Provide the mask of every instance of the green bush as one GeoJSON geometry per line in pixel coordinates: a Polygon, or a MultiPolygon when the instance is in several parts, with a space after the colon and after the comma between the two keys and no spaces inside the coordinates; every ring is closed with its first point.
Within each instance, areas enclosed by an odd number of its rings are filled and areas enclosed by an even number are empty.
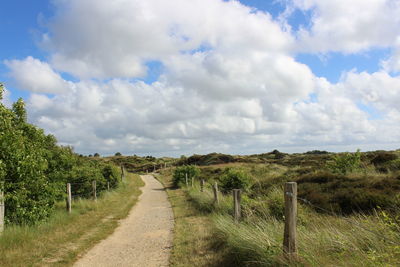
{"type": "MultiPolygon", "coordinates": [[[[66,182],[75,183],[75,191],[87,195],[91,189],[91,180],[99,181],[98,191],[105,190],[108,178],[112,183],[114,187],[117,182],[117,175],[115,170],[107,164],[89,160],[74,153],[70,147],[59,147],[54,136],[46,135],[43,130],[27,122],[27,116],[23,100],[19,99],[10,109],[6,107],[0,102],[0,185],[4,191],[6,224],[33,224],[48,217],[52,213],[56,201],[65,198],[65,186],[66,182]]],[[[4,89],[0,83],[0,100],[4,89]]]]}
{"type": "Polygon", "coordinates": [[[193,165],[183,165],[185,166],[180,166],[175,169],[173,176],[173,185],[175,186],[179,186],[183,184],[185,184],[186,174],[187,174],[189,182],[192,177],[195,178],[198,174],[199,176],[200,171],[198,167],[193,165]]]}
{"type": "Polygon", "coordinates": [[[339,174],[345,175],[346,174],[354,171],[360,168],[361,160],[361,155],[360,150],[356,150],[358,151],[354,153],[344,153],[340,155],[335,155],[333,158],[333,162],[328,163],[327,167],[334,173],[339,174]]]}
{"type": "Polygon", "coordinates": [[[248,174],[243,170],[237,169],[232,169],[228,168],[225,172],[220,179],[220,185],[221,191],[225,193],[229,192],[233,189],[240,189],[247,190],[250,185],[250,178],[248,174]]]}

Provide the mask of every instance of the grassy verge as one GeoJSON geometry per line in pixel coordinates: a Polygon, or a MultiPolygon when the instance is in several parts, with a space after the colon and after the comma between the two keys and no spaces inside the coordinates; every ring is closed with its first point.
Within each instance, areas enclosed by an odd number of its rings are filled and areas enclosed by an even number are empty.
{"type": "Polygon", "coordinates": [[[104,193],[96,202],[89,200],[79,200],[73,202],[73,210],[71,214],[65,213],[65,204],[60,202],[53,216],[47,221],[35,226],[12,226],[7,228],[0,238],[0,266],[70,266],[79,256],[83,254],[96,243],[111,234],[118,225],[118,220],[126,217],[131,208],[136,202],[140,193],[139,187],[144,185],[138,175],[129,174],[127,178],[116,190],[104,193]]]}
{"type": "Polygon", "coordinates": [[[221,196],[220,206],[214,207],[212,203],[212,194],[209,188],[204,193],[200,193],[197,186],[187,191],[192,202],[199,210],[208,211],[217,230],[217,236],[235,255],[241,266],[400,266],[400,231],[396,218],[391,217],[383,211],[379,211],[371,215],[354,215],[346,217],[318,214],[307,206],[298,204],[298,225],[297,230],[299,259],[295,262],[289,262],[282,254],[282,248],[284,221],[281,211],[283,210],[283,192],[278,187],[268,195],[260,203],[265,211],[263,214],[253,213],[249,209],[250,200],[243,195],[243,211],[245,218],[239,223],[234,223],[231,215],[232,211],[232,199],[230,195],[221,196]]]}
{"type": "Polygon", "coordinates": [[[185,190],[172,188],[171,183],[172,176],[170,170],[166,170],[161,173],[163,174],[156,177],[165,185],[173,209],[175,220],[175,224],[173,246],[172,254],[170,260],[171,266],[239,266],[230,251],[223,243],[220,238],[216,238],[217,232],[211,217],[205,212],[201,211],[191,199],[185,190]]]}

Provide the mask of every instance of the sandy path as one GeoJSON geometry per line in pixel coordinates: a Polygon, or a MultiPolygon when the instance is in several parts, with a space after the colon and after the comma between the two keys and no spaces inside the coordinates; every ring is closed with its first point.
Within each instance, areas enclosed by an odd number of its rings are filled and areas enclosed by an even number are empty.
{"type": "Polygon", "coordinates": [[[142,178],[146,185],[142,188],[142,193],[137,204],[132,209],[126,219],[120,221],[120,225],[113,234],[98,244],[73,265],[77,266],[169,266],[168,262],[172,243],[172,233],[174,225],[173,213],[165,191],[160,182],[150,175],[143,175],[142,178]]]}

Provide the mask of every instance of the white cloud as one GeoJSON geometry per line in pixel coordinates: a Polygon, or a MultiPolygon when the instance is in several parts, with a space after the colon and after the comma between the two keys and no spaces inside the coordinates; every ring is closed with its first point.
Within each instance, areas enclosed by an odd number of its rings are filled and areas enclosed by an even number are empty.
{"type": "Polygon", "coordinates": [[[393,46],[398,36],[400,36],[400,1],[396,0],[331,0],[327,1],[309,0],[293,0],[293,5],[301,10],[312,12],[311,25],[311,29],[303,28],[298,32],[300,43],[300,50],[308,52],[326,52],[335,51],[347,53],[353,53],[368,50],[375,47],[389,47],[393,46]]]}
{"type": "Polygon", "coordinates": [[[372,74],[365,72],[358,73],[353,71],[345,74],[342,78],[342,82],[341,86],[345,86],[348,90],[352,92],[351,96],[366,104],[372,105],[382,112],[384,113],[389,112],[400,112],[400,108],[398,104],[400,101],[400,76],[391,76],[387,73],[383,71],[372,73],[372,74]]]}
{"type": "Polygon", "coordinates": [[[151,0],[144,1],[136,0],[121,0],[117,2],[93,0],[83,1],[73,0],[55,2],[59,11],[49,23],[49,33],[44,34],[42,46],[52,52],[52,63],[57,69],[71,73],[82,78],[144,77],[146,73],[145,63],[150,60],[162,60],[199,48],[203,46],[233,54],[242,54],[259,51],[263,52],[267,50],[271,53],[279,53],[283,51],[287,51],[292,44],[293,40],[290,34],[283,32],[278,24],[272,21],[271,17],[265,13],[252,13],[252,10],[234,1],[228,2],[217,0],[194,0],[190,1],[180,0],[169,1],[151,0]]]}
{"type": "Polygon", "coordinates": [[[4,85],[3,89],[4,89],[2,97],[4,98],[0,101],[7,107],[10,107],[11,105],[10,94],[11,96],[9,89],[8,91],[5,85],[4,85]]]}
{"type": "Polygon", "coordinates": [[[383,67],[384,70],[388,72],[395,72],[400,73],[400,36],[398,36],[396,43],[396,45],[394,46],[392,55],[386,60],[383,60],[381,63],[383,67]]]}
{"type": "Polygon", "coordinates": [[[68,87],[68,83],[61,78],[59,74],[55,73],[49,64],[29,56],[23,60],[6,60],[5,63],[11,71],[10,74],[15,81],[17,81],[17,85],[20,89],[27,90],[32,92],[41,93],[61,93],[65,91],[68,87]]]}
{"type": "MultiPolygon", "coordinates": [[[[79,152],[109,154],[119,151],[125,153],[154,153],[175,154],[219,151],[233,153],[259,152],[280,147],[312,147],[326,145],[349,145],[394,142],[400,135],[389,129],[398,129],[400,115],[398,107],[399,78],[391,76],[385,71],[370,74],[353,72],[346,73],[338,84],[331,84],[326,79],[316,77],[307,66],[296,61],[292,53],[300,43],[267,13],[255,12],[236,1],[206,0],[152,0],[84,1],[56,1],[57,14],[48,22],[48,32],[44,34],[42,45],[49,52],[50,64],[29,57],[21,61],[15,60],[7,62],[13,76],[20,86],[32,92],[28,105],[30,120],[57,136],[61,143],[73,145],[79,152]],[[134,79],[146,76],[146,63],[150,60],[159,62],[163,65],[160,77],[150,84],[134,79]],[[384,116],[377,120],[370,120],[371,114],[360,107],[360,103],[377,108],[384,116]],[[64,71],[79,78],[77,82],[65,81],[55,70],[64,71]]],[[[351,11],[360,6],[358,1],[347,3],[333,1],[339,9],[328,3],[309,1],[295,1],[298,8],[315,10],[311,31],[302,33],[301,45],[313,41],[310,51],[336,51],[355,52],[373,46],[391,46],[394,27],[380,31],[380,27],[389,20],[396,24],[396,19],[390,14],[367,32],[362,27],[368,27],[375,12],[387,9],[387,3],[377,1],[363,13],[347,24],[351,11]]]]}

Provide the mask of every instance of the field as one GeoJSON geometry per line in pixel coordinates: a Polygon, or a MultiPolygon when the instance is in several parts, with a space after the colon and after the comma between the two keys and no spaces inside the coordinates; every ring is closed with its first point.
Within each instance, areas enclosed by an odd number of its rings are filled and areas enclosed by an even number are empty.
{"type": "MultiPolygon", "coordinates": [[[[177,162],[177,170],[161,170],[161,176],[168,180],[180,179],[176,172],[185,171],[185,164],[197,164],[198,171],[194,177],[194,186],[187,186],[182,180],[176,183],[180,189],[170,191],[173,197],[184,194],[180,202],[186,201],[187,209],[191,210],[193,219],[189,225],[192,229],[201,226],[203,220],[211,220],[207,230],[215,233],[209,241],[202,239],[202,247],[220,242],[220,246],[214,249],[214,253],[221,259],[226,258],[235,259],[235,264],[230,262],[229,266],[359,266],[396,266],[400,264],[399,190],[400,179],[398,151],[379,151],[364,153],[349,153],[335,154],[316,151],[305,154],[285,154],[274,151],[266,154],[247,156],[234,156],[215,154],[185,158],[177,162]],[[298,182],[298,257],[295,261],[287,259],[282,252],[284,212],[283,184],[289,181],[298,182]],[[233,202],[230,190],[236,187],[242,187],[242,210],[243,218],[239,224],[232,222],[233,202]],[[215,183],[219,183],[221,191],[219,204],[215,205],[211,185],[215,183]],[[205,192],[200,192],[200,179],[206,180],[205,192]],[[221,254],[221,242],[225,252],[221,254]]],[[[178,246],[174,250],[173,260],[179,255],[180,262],[195,258],[196,253],[188,252],[178,246]]],[[[194,237],[180,234],[186,230],[179,230],[177,240],[184,239],[186,243],[195,244],[194,237]]]]}

